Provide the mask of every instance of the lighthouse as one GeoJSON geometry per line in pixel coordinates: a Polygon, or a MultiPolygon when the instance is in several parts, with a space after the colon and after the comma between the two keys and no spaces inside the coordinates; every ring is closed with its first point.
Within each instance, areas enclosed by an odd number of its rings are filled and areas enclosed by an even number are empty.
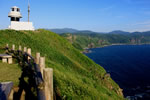
{"type": "Polygon", "coordinates": [[[18,21],[19,23],[20,19],[21,17],[22,19],[22,16],[20,12],[20,9],[18,7],[14,6],[13,8],[12,6],[10,13],[9,12],[8,17],[10,17],[11,21],[18,21]]]}
{"type": "Polygon", "coordinates": [[[10,17],[10,26],[9,24],[8,29],[21,30],[30,30],[34,31],[35,30],[33,26],[33,23],[31,22],[29,22],[29,20],[26,22],[21,22],[20,20],[22,17],[20,10],[20,8],[16,6],[13,6],[11,9],[9,15],[8,13],[8,17],[10,17]]]}

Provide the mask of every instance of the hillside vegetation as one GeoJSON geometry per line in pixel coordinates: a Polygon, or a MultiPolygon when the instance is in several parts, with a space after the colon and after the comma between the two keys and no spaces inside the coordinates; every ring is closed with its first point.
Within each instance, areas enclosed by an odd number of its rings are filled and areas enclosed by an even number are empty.
{"type": "Polygon", "coordinates": [[[122,35],[120,30],[120,33],[114,33],[117,31],[115,31],[109,34],[92,33],[80,33],[82,32],[75,33],[65,33],[60,35],[62,36],[69,40],[73,45],[75,47],[78,49],[82,50],[84,48],[90,48],[99,47],[107,45],[118,44],[150,44],[150,34],[149,30],[148,32],[138,32],[130,33],[126,34],[128,33],[122,33],[122,35]]]}
{"type": "MultiPolygon", "coordinates": [[[[52,32],[40,29],[41,30],[31,31],[26,31],[4,30],[0,30],[0,47],[4,47],[7,43],[10,45],[14,44],[17,46],[21,45],[22,46],[31,47],[32,51],[34,57],[36,52],[40,52],[42,56],[46,56],[46,67],[49,67],[54,69],[54,94],[56,99],[63,99],[84,100],[123,100],[123,98],[121,90],[117,84],[113,81],[103,68],[95,63],[87,57],[81,53],[80,52],[80,51],[74,48],[71,43],[70,43],[64,38],[52,32]]],[[[0,76],[0,81],[3,81],[2,76],[0,76]]],[[[15,78],[11,77],[13,78],[9,80],[16,80],[16,76],[15,78]]],[[[7,71],[11,71],[11,68],[8,68],[7,71]]],[[[16,72],[14,69],[14,74],[15,76],[16,72]]],[[[2,66],[1,63],[0,66],[2,66]]]]}
{"type": "Polygon", "coordinates": [[[19,82],[19,77],[21,76],[21,72],[18,65],[16,64],[11,64],[11,65],[4,63],[0,62],[0,82],[14,81],[13,82],[15,87],[16,86],[17,86],[19,82]]]}

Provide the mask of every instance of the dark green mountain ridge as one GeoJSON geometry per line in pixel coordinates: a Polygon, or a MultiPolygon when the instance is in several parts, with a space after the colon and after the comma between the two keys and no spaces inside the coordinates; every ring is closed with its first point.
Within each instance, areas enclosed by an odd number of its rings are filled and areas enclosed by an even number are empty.
{"type": "Polygon", "coordinates": [[[135,32],[131,33],[119,31],[114,31],[111,33],[107,34],[91,33],[84,33],[80,32],[74,33],[65,33],[60,35],[68,39],[74,46],[75,47],[81,50],[84,48],[89,48],[102,47],[108,45],[113,45],[130,44],[134,45],[137,44],[135,45],[144,44],[150,44],[150,31],[144,32],[135,32]]]}

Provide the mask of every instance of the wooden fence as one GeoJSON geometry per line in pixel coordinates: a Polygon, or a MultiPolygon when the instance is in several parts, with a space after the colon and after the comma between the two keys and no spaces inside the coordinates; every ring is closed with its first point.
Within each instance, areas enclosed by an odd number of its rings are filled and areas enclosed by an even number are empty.
{"type": "Polygon", "coordinates": [[[36,53],[36,58],[34,58],[31,54],[31,48],[27,48],[27,47],[22,48],[20,45],[17,51],[15,48],[15,44],[14,46],[13,44],[11,49],[7,43],[5,50],[6,49],[6,54],[12,55],[13,58],[17,59],[18,62],[21,67],[22,71],[21,77],[18,79],[20,80],[18,94],[17,92],[15,100],[20,99],[23,92],[25,92],[25,96],[26,100],[32,100],[36,99],[41,100],[53,100],[53,69],[51,68],[45,68],[45,57],[41,57],[40,54],[41,53],[36,53]]]}

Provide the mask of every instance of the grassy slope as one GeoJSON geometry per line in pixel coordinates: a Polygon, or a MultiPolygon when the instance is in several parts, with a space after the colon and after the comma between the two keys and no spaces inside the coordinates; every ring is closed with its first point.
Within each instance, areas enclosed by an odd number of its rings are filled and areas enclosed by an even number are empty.
{"type": "Polygon", "coordinates": [[[15,86],[17,86],[19,82],[19,80],[18,79],[21,74],[21,72],[17,64],[11,64],[11,65],[4,63],[0,62],[0,82],[14,81],[13,82],[15,86]]]}
{"type": "MultiPolygon", "coordinates": [[[[0,61],[0,82],[14,81],[13,82],[15,87],[16,86],[17,86],[19,82],[19,79],[21,75],[21,70],[18,65],[19,64],[12,64],[2,63],[1,59],[0,61]]],[[[0,49],[0,54],[2,54],[6,51],[5,50],[0,49]]]]}
{"type": "Polygon", "coordinates": [[[88,99],[113,100],[123,100],[122,96],[117,94],[117,93],[119,89],[118,85],[109,77],[105,78],[104,76],[106,73],[104,69],[98,65],[94,63],[94,62],[84,55],[82,54],[76,49],[65,39],[56,34],[53,33],[45,30],[39,30],[34,32],[28,31],[23,31],[5,30],[1,30],[0,33],[0,38],[1,36],[0,43],[0,47],[4,47],[6,43],[25,46],[30,47],[32,48],[32,52],[34,56],[36,52],[41,52],[41,55],[46,57],[46,66],[54,69],[54,87],[55,95],[57,95],[57,99],[59,97],[62,99],[75,99],[75,100],[79,99],[83,99],[88,100],[88,99]]]}

